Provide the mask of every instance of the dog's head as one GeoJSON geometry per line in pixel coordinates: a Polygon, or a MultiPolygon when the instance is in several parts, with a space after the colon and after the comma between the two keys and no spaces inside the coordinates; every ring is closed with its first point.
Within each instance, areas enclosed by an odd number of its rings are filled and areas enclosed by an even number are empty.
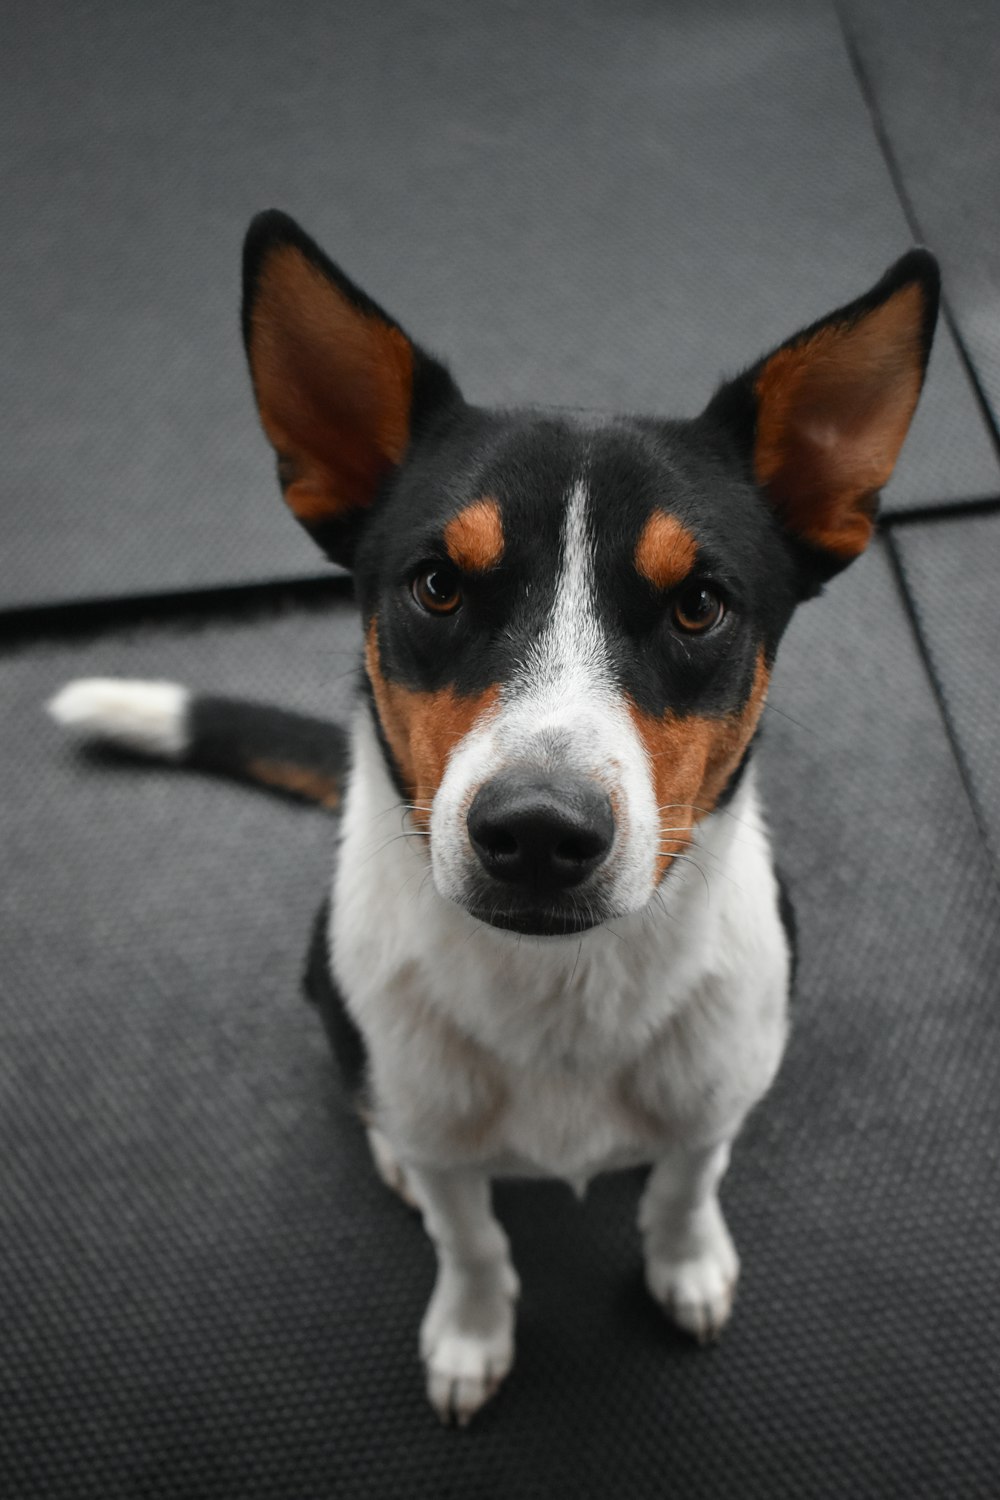
{"type": "Polygon", "coordinates": [[[796,605],[862,552],[872,535],[879,491],[891,475],[920,393],[936,317],[939,273],[929,252],[905,255],[868,294],[800,333],[719,390],[700,417],[685,423],[634,417],[583,420],[550,412],[492,412],[466,404],[446,369],[417,346],[285,216],[270,212],[253,221],[244,251],[244,334],[262,424],[277,454],[287,505],[331,558],[354,569],[365,633],[367,681],[385,759],[418,828],[426,834],[438,891],[492,925],[548,936],[575,932],[644,906],[701,820],[732,791],[759,722],[778,641],[796,605]]]}

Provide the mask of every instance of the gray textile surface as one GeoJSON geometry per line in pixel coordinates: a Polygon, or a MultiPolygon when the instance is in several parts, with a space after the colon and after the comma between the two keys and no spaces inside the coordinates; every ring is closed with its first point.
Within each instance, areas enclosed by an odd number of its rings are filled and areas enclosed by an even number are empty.
{"type": "MultiPolygon", "coordinates": [[[[477,0],[466,5],[310,0],[291,9],[272,0],[79,5],[15,0],[6,17],[0,67],[6,233],[0,393],[5,420],[0,606],[306,576],[322,566],[278,501],[270,457],[255,425],[236,327],[238,245],[251,213],[273,204],[294,212],[364,285],[430,345],[447,355],[473,398],[695,411],[720,377],[868,285],[911,240],[827,0],[774,0],[749,8],[732,0],[607,4],[600,0],[477,0]]],[[[942,336],[916,429],[886,501],[891,509],[995,493],[998,467],[953,344],[942,336]]]]}
{"type": "Polygon", "coordinates": [[[1000,512],[996,513],[895,528],[893,541],[930,664],[996,865],[1000,871],[1000,611],[996,581],[1000,568],[1000,512]]]}
{"type": "Polygon", "coordinates": [[[332,823],[239,787],[155,768],[79,758],[39,714],[39,701],[71,675],[96,672],[171,676],[343,712],[357,630],[340,607],[30,643],[2,661],[0,840],[13,878],[0,891],[3,932],[0,1157],[4,1163],[0,1489],[13,1500],[158,1497],[547,1500],[551,1495],[838,1500],[846,1494],[952,1499],[993,1496],[1000,1315],[995,1255],[1000,1217],[991,1147],[1000,1125],[999,896],[881,546],[799,616],[780,660],[759,764],[802,925],[802,967],[790,1056],[774,1093],[753,1119],[724,1192],[746,1269],[734,1324],[716,1349],[700,1353],[670,1332],[640,1290],[633,1174],[600,1181],[582,1208],[558,1185],[505,1185],[497,1195],[524,1279],[518,1366],[502,1395],[467,1433],[442,1431],[423,1399],[415,1351],[417,1323],[432,1280],[431,1256],[416,1221],[374,1180],[357,1127],[336,1112],[319,1020],[296,994],[306,935],[328,864],[332,823]]]}
{"type": "Polygon", "coordinates": [[[1000,7],[992,0],[885,0],[841,0],[847,28],[856,45],[906,196],[924,239],[942,260],[948,304],[954,315],[960,336],[1000,431],[1000,87],[1000,7]]]}

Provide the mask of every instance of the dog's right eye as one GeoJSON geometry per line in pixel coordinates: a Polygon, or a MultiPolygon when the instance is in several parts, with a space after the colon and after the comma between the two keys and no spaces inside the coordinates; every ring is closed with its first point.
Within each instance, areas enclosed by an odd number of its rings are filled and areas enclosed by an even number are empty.
{"type": "Polygon", "coordinates": [[[417,574],[411,586],[413,596],[418,605],[427,612],[436,615],[450,615],[457,611],[462,602],[458,576],[454,570],[445,564],[435,564],[424,566],[417,574]]]}

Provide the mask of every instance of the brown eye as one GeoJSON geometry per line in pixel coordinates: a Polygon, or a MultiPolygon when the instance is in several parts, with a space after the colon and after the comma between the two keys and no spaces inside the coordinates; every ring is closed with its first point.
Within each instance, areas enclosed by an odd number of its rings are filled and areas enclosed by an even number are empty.
{"type": "Polygon", "coordinates": [[[462,600],[457,576],[452,569],[442,564],[434,564],[423,567],[413,580],[412,591],[415,601],[427,612],[438,615],[452,614],[460,607],[462,600]]]}
{"type": "Polygon", "coordinates": [[[684,587],[675,599],[672,612],[674,624],[682,631],[690,634],[705,633],[719,623],[725,612],[722,600],[711,587],[700,583],[692,583],[684,587]]]}

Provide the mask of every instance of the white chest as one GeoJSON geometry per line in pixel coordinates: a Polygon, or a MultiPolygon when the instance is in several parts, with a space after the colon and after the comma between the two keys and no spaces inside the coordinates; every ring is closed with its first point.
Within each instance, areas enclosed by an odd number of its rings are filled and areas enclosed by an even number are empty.
{"type": "Polygon", "coordinates": [[[749,781],[731,812],[714,818],[698,868],[678,865],[650,909],[575,938],[527,939],[485,927],[436,894],[422,843],[401,833],[399,803],[362,724],[356,737],[355,770],[345,814],[331,920],[334,978],[365,1038],[382,1123],[399,1153],[441,1165],[474,1160],[495,1172],[546,1173],[577,1181],[605,1168],[651,1159],[672,1134],[730,1132],[771,1081],[784,1041],[788,954],[777,914],[769,848],[749,781]]]}

